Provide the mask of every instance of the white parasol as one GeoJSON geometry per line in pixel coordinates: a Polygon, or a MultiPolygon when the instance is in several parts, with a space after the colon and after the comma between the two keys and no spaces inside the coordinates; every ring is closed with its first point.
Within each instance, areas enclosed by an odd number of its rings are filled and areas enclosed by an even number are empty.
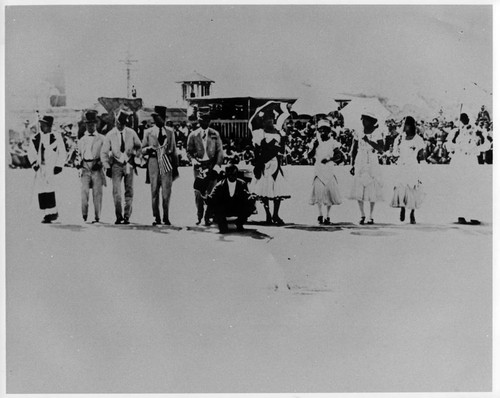
{"type": "Polygon", "coordinates": [[[391,117],[391,114],[387,108],[375,97],[355,97],[340,111],[344,119],[344,126],[358,131],[362,130],[361,115],[367,113],[373,115],[377,118],[379,125],[382,125],[385,121],[391,117]]]}

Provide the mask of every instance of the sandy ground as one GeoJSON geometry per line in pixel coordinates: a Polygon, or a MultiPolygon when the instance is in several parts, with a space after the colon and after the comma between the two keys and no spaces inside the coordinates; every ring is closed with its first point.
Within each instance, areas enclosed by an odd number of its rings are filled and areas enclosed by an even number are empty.
{"type": "MultiPolygon", "coordinates": [[[[357,203],[347,200],[332,210],[333,227],[317,227],[315,207],[308,205],[313,169],[309,167],[287,167],[294,197],[283,204],[281,214],[288,224],[283,228],[249,224],[246,232],[220,236],[215,227],[196,227],[191,169],[183,168],[174,188],[171,206],[172,227],[152,227],[149,187],[142,169],[135,182],[135,204],[130,226],[115,226],[110,181],[104,195],[103,223],[94,225],[81,221],[79,183],[75,170],[65,169],[58,179],[59,224],[42,225],[35,197],[31,198],[33,172],[6,169],[6,368],[8,393],[195,393],[460,392],[490,391],[492,384],[492,171],[487,165],[463,174],[445,166],[425,166],[422,175],[428,195],[422,209],[417,212],[417,225],[398,222],[399,211],[388,206],[396,168],[385,167],[387,201],[376,206],[375,226],[359,226],[357,203]],[[460,214],[482,220],[481,226],[462,226],[454,223],[460,214]]],[[[351,178],[346,167],[337,168],[342,191],[347,195],[351,178]]],[[[263,221],[262,210],[252,221],[263,221]]]]}

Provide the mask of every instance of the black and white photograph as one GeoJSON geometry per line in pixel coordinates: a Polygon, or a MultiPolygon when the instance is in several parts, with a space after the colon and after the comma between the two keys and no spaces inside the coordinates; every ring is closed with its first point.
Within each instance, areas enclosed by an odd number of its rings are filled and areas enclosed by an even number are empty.
{"type": "Polygon", "coordinates": [[[500,397],[500,386],[496,378],[498,273],[494,243],[495,210],[494,157],[494,23],[497,10],[495,3],[311,3],[237,4],[59,2],[43,4],[9,1],[4,2],[4,266],[4,394],[259,394],[362,396],[500,397]]]}

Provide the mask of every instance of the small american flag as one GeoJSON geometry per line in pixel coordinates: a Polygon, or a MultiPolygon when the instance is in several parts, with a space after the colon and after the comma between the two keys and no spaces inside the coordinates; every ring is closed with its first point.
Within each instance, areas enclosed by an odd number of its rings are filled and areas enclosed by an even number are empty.
{"type": "Polygon", "coordinates": [[[158,150],[158,154],[160,173],[161,175],[165,175],[166,173],[171,172],[173,168],[170,160],[168,155],[165,149],[161,148],[158,150]]]}

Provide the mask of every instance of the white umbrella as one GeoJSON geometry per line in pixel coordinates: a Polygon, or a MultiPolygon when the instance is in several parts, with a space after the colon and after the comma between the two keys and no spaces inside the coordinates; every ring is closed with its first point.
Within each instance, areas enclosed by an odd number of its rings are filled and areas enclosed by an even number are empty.
{"type": "Polygon", "coordinates": [[[332,96],[333,95],[322,93],[310,91],[299,97],[292,107],[292,110],[299,114],[303,114],[313,116],[317,114],[327,114],[337,109],[338,105],[332,96]]]}
{"type": "Polygon", "coordinates": [[[361,115],[367,113],[375,115],[380,125],[382,125],[387,119],[391,117],[391,114],[377,98],[373,97],[367,98],[358,97],[354,98],[340,111],[344,119],[344,126],[348,128],[360,131],[362,128],[361,115]]]}
{"type": "Polygon", "coordinates": [[[262,128],[263,118],[264,114],[268,113],[273,115],[274,123],[276,129],[281,130],[285,120],[290,116],[289,109],[289,104],[285,102],[279,101],[268,101],[263,105],[257,108],[253,115],[249,118],[248,126],[251,132],[262,128]]]}
{"type": "Polygon", "coordinates": [[[417,93],[409,93],[406,95],[402,95],[397,98],[391,98],[390,105],[388,104],[394,116],[399,119],[402,119],[407,116],[411,116],[415,118],[415,120],[430,120],[438,116],[440,107],[436,101],[428,99],[417,93]]]}

